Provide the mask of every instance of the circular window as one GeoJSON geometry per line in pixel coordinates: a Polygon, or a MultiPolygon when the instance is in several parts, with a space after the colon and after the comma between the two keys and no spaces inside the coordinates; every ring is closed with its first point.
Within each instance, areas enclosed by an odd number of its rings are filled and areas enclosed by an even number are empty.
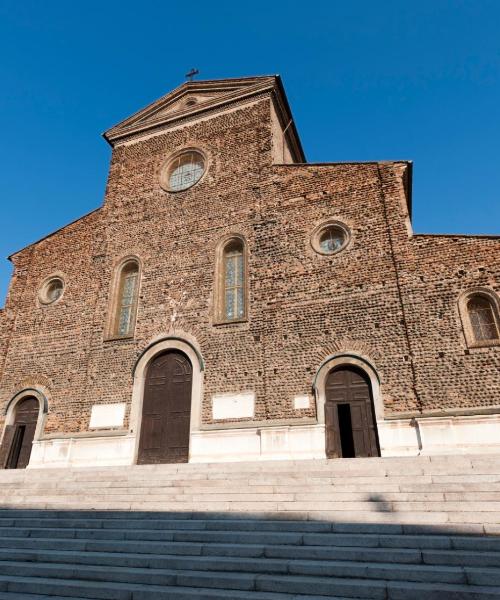
{"type": "Polygon", "coordinates": [[[175,192],[185,190],[196,184],[201,178],[205,170],[205,160],[202,154],[196,151],[188,151],[180,154],[169,161],[161,176],[161,184],[164,189],[168,191],[175,192]]]}
{"type": "Polygon", "coordinates": [[[315,251],[324,255],[332,255],[342,250],[348,243],[350,235],[348,230],[344,225],[334,222],[320,226],[315,232],[312,238],[312,245],[315,251]]]}
{"type": "Polygon", "coordinates": [[[54,303],[61,298],[64,290],[64,283],[62,279],[55,277],[47,281],[42,287],[39,295],[40,301],[44,304],[50,304],[54,303]]]}

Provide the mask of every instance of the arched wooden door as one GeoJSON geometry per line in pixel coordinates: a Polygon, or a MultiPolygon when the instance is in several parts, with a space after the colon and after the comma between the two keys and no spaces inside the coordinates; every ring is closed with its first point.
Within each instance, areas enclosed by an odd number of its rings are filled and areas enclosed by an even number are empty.
{"type": "Polygon", "coordinates": [[[190,421],[192,386],[192,366],[188,358],[182,353],[178,351],[170,351],[154,358],[148,367],[145,384],[138,458],[139,464],[188,462],[189,453],[190,421]]]}
{"type": "Polygon", "coordinates": [[[14,423],[6,428],[3,444],[9,444],[8,453],[5,468],[10,469],[22,469],[27,467],[29,463],[39,412],[39,404],[37,399],[33,397],[27,397],[19,402],[15,408],[15,412],[14,423]]]}
{"type": "Polygon", "coordinates": [[[367,375],[362,370],[349,366],[345,366],[330,372],[326,378],[325,397],[326,454],[328,458],[341,457],[367,457],[380,456],[370,381],[367,375]]]}

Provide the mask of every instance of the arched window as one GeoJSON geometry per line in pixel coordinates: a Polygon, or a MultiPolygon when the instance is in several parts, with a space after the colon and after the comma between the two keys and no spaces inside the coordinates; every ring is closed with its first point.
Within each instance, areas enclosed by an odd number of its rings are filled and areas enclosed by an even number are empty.
{"type": "Polygon", "coordinates": [[[500,301],[496,293],[492,290],[486,287],[482,287],[467,291],[459,298],[458,305],[467,346],[471,348],[485,346],[500,345],[500,301]]]}
{"type": "Polygon", "coordinates": [[[245,320],[247,316],[247,281],[246,250],[244,240],[238,236],[227,240],[221,247],[218,259],[218,272],[217,276],[218,284],[217,304],[218,320],[221,322],[229,322],[245,320]]]}
{"type": "Polygon", "coordinates": [[[475,342],[481,342],[499,340],[499,335],[498,316],[496,313],[496,308],[491,299],[484,295],[479,294],[475,294],[467,301],[467,310],[475,342]]]}
{"type": "Polygon", "coordinates": [[[114,309],[111,330],[111,337],[129,337],[133,335],[134,328],[137,309],[137,305],[139,281],[139,265],[137,261],[133,259],[125,262],[119,269],[115,291],[114,309]]]}

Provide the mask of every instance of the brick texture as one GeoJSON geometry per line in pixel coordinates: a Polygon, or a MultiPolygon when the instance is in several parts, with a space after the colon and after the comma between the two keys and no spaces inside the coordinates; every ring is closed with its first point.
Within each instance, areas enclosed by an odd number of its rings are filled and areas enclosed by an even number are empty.
{"type": "Polygon", "coordinates": [[[104,207],[13,255],[14,273],[5,308],[0,313],[0,388],[1,418],[10,399],[22,388],[38,383],[49,390],[49,409],[45,433],[87,432],[93,403],[126,402],[130,412],[133,367],[141,351],[162,334],[189,334],[199,345],[206,364],[202,416],[204,424],[211,423],[211,398],[214,393],[256,391],[256,421],[315,417],[314,408],[294,410],[293,396],[311,394],[314,376],[323,360],[337,352],[361,354],[372,362],[380,376],[383,401],[389,415],[500,405],[500,347],[467,350],[457,305],[460,292],[479,285],[500,291],[499,238],[410,234],[407,204],[407,162],[351,164],[274,164],[272,145],[272,115],[268,96],[257,101],[127,143],[117,144],[113,151],[104,207]],[[249,255],[249,317],[246,323],[214,325],[214,271],[216,246],[221,238],[229,233],[241,233],[247,240],[249,255]],[[136,327],[133,339],[105,341],[111,283],[115,266],[126,255],[137,255],[143,265],[136,327]],[[199,184],[186,191],[169,195],[159,185],[159,172],[168,155],[185,146],[200,147],[208,156],[208,171],[199,184]],[[353,237],[347,249],[333,256],[318,255],[309,244],[313,228],[330,217],[347,224],[353,237]],[[41,306],[36,297],[42,281],[55,272],[63,274],[67,285],[62,300],[51,306],[41,306]]]}

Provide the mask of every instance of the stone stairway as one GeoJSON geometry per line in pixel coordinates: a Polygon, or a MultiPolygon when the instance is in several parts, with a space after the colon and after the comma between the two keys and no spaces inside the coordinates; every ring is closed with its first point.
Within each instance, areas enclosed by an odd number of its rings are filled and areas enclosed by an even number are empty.
{"type": "Polygon", "coordinates": [[[198,464],[13,471],[0,471],[0,600],[84,599],[137,600],[163,599],[307,600],[359,598],[419,600],[500,599],[500,456],[462,456],[210,464],[198,464]]]}

